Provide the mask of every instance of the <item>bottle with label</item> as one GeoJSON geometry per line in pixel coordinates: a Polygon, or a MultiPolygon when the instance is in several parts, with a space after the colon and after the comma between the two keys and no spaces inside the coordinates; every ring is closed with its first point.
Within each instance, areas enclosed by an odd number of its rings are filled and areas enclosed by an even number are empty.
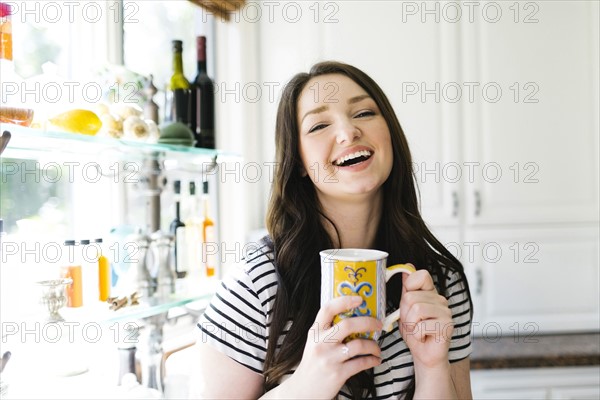
{"type": "Polygon", "coordinates": [[[8,61],[12,61],[13,57],[12,50],[13,50],[12,43],[12,25],[11,16],[12,12],[11,5],[7,3],[0,2],[0,59],[8,61]]]}
{"type": "Polygon", "coordinates": [[[98,290],[99,286],[97,269],[100,251],[99,250],[95,243],[93,245],[89,239],[82,239],[80,243],[81,260],[83,289],[83,301],[86,306],[90,306],[98,302],[98,290]]]}
{"type": "Polygon", "coordinates": [[[83,304],[83,288],[82,273],[81,258],[76,249],[76,244],[75,240],[66,240],[64,243],[64,250],[61,271],[61,277],[72,279],[72,283],[67,287],[67,307],[81,307],[83,304]]]}
{"type": "Polygon", "coordinates": [[[12,7],[16,7],[16,3],[12,4],[0,2],[0,84],[2,88],[2,101],[0,105],[0,122],[7,123],[16,124],[28,127],[33,121],[34,112],[32,109],[23,107],[21,99],[21,87],[23,80],[16,74],[13,59],[13,38],[11,14],[13,13],[12,7]],[[12,90],[3,90],[10,88],[12,90]]]}
{"type": "Polygon", "coordinates": [[[206,36],[200,36],[196,38],[197,62],[197,73],[191,87],[191,117],[190,115],[191,128],[194,133],[196,141],[195,147],[215,149],[214,113],[214,86],[213,82],[207,73],[206,52],[206,36]]]}
{"type": "Polygon", "coordinates": [[[186,78],[183,71],[182,50],[182,40],[172,40],[173,52],[173,72],[166,93],[165,117],[164,122],[180,122],[185,124],[190,127],[189,115],[190,113],[190,83],[186,78]]]}
{"type": "Polygon", "coordinates": [[[196,185],[194,181],[189,181],[189,204],[187,217],[185,221],[186,229],[186,248],[188,253],[187,264],[189,268],[190,279],[195,287],[203,275],[202,260],[202,233],[203,229],[201,211],[200,197],[196,190],[196,185]]]}
{"type": "Polygon", "coordinates": [[[98,259],[98,283],[99,301],[104,302],[108,299],[110,295],[111,281],[111,273],[110,264],[108,258],[104,255],[103,246],[103,239],[95,239],[95,243],[100,247],[100,253],[98,259]]]}
{"type": "Polygon", "coordinates": [[[218,248],[218,243],[216,243],[215,226],[214,222],[210,216],[209,203],[209,190],[208,181],[203,181],[203,206],[204,210],[203,229],[203,243],[202,247],[203,251],[202,256],[202,260],[205,266],[206,277],[211,277],[215,276],[216,256],[216,252],[218,248]]]}
{"type": "Polygon", "coordinates": [[[170,226],[170,233],[174,239],[174,244],[173,248],[174,256],[175,273],[177,278],[180,279],[185,278],[187,274],[187,270],[186,261],[187,253],[185,249],[186,244],[185,233],[185,224],[181,221],[180,212],[180,203],[181,181],[177,180],[174,182],[175,204],[175,217],[170,226]]]}

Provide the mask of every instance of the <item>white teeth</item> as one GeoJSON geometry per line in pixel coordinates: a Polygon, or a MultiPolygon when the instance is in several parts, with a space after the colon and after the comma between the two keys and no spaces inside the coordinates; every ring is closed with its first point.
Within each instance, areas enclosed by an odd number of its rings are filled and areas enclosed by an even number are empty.
{"type": "Polygon", "coordinates": [[[335,163],[338,166],[349,160],[363,156],[365,157],[369,157],[372,153],[370,151],[366,150],[362,150],[354,153],[349,154],[336,160],[335,163]]]}

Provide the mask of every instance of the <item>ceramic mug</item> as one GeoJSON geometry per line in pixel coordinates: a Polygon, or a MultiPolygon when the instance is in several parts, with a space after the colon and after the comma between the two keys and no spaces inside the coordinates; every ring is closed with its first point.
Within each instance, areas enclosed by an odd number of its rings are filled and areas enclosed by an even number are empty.
{"type": "MultiPolygon", "coordinates": [[[[403,264],[394,265],[386,268],[388,253],[383,251],[367,249],[328,249],[320,252],[321,262],[321,307],[333,298],[350,295],[359,295],[364,299],[361,305],[344,313],[338,314],[334,319],[334,324],[345,318],[360,316],[372,316],[382,321],[384,331],[388,332],[392,329],[394,322],[399,319],[399,310],[386,316],[386,284],[392,276],[400,272],[409,273],[415,272],[415,268],[411,265],[403,264]]],[[[366,333],[350,335],[350,339],[358,337],[377,340],[382,332],[364,332],[366,333]]]]}

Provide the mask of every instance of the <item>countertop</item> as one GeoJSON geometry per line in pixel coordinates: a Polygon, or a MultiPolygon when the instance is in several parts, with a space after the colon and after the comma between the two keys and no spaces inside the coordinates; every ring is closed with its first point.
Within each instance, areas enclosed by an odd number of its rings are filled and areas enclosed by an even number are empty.
{"type": "Polygon", "coordinates": [[[480,369],[524,368],[537,367],[560,367],[571,366],[600,365],[600,333],[572,333],[574,334],[536,335],[528,337],[506,337],[496,338],[474,337],[473,342],[473,352],[471,356],[471,369],[480,369]]]}

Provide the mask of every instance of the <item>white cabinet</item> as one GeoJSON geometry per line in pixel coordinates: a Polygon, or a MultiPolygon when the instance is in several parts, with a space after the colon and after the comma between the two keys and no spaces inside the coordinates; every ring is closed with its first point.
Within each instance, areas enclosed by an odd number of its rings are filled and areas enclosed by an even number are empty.
{"type": "Polygon", "coordinates": [[[476,18],[473,23],[462,24],[463,80],[477,83],[473,101],[464,101],[464,159],[477,164],[479,175],[465,193],[469,209],[465,216],[468,225],[494,225],[561,222],[598,222],[598,85],[598,4],[594,2],[559,2],[523,3],[505,4],[501,7],[506,14],[495,24],[476,18]],[[528,23],[514,21],[514,6],[536,17],[528,23]]]}
{"type": "Polygon", "coordinates": [[[493,338],[501,334],[511,336],[519,333],[524,340],[542,332],[579,331],[592,329],[600,324],[598,290],[599,276],[598,269],[599,237],[597,228],[564,227],[548,228],[520,228],[509,226],[501,228],[473,228],[466,230],[463,252],[461,258],[469,275],[473,300],[475,304],[474,332],[493,338]]]}
{"type": "Polygon", "coordinates": [[[600,399],[600,367],[588,367],[543,368],[533,369],[491,370],[479,370],[471,371],[471,379],[473,399],[517,400],[528,399],[600,399]]]}
{"type": "MultiPolygon", "coordinates": [[[[423,216],[436,235],[465,264],[474,295],[478,335],[485,323],[496,323],[505,335],[512,329],[541,332],[599,329],[598,279],[599,165],[599,6],[597,2],[370,2],[319,3],[330,18],[315,18],[313,3],[302,5],[305,18],[294,26],[279,20],[281,27],[264,19],[258,27],[262,45],[258,48],[261,80],[285,82],[296,71],[304,70],[316,60],[331,59],[351,63],[368,72],[384,89],[396,111],[412,151],[416,179],[420,187],[423,216]]],[[[272,143],[276,101],[262,107],[264,142],[272,143]]],[[[268,161],[273,154],[263,153],[268,161]]]]}
{"type": "Polygon", "coordinates": [[[462,259],[472,279],[477,325],[474,332],[485,334],[484,328],[491,324],[510,334],[513,329],[522,329],[524,334],[533,331],[597,330],[600,326],[598,298],[598,211],[598,139],[599,135],[598,114],[598,4],[591,2],[544,2],[523,4],[503,3],[503,12],[512,17],[489,23],[482,19],[462,25],[463,80],[479,84],[473,100],[464,102],[463,163],[469,162],[478,169],[474,180],[465,182],[462,191],[466,205],[463,215],[464,251],[476,244],[475,258],[462,259]],[[536,15],[529,23],[515,22],[515,6],[536,15]]]}

